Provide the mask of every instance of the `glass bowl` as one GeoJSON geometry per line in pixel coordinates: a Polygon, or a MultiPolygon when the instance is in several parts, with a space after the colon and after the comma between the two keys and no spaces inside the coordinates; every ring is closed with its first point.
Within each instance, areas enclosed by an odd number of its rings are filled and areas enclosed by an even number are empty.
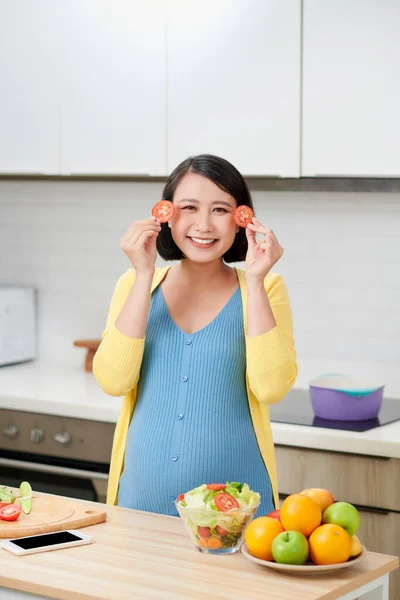
{"type": "Polygon", "coordinates": [[[228,511],[220,511],[183,507],[176,501],[176,508],[195,547],[201,552],[211,554],[229,554],[239,551],[243,543],[245,531],[247,526],[256,514],[259,504],[249,508],[232,509],[228,511]]]}

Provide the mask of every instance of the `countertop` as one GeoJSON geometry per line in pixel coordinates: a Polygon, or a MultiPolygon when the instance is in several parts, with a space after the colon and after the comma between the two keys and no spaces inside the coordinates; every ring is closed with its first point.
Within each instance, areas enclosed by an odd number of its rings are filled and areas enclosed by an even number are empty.
{"type": "Polygon", "coordinates": [[[0,586],[62,600],[78,599],[83,600],[127,600],[133,598],[182,600],[212,598],[244,598],[248,600],[294,600],[334,600],[397,568],[399,563],[398,558],[369,552],[364,559],[352,567],[318,576],[306,576],[284,575],[253,563],[243,557],[241,553],[225,556],[204,555],[196,550],[189,539],[182,521],[178,518],[107,506],[107,523],[83,528],[83,532],[93,536],[93,544],[84,546],[18,557],[0,549],[0,586]]]}
{"type": "MultiPolygon", "coordinates": [[[[85,372],[81,366],[63,367],[32,362],[19,365],[0,367],[0,408],[32,412],[115,423],[119,414],[122,398],[110,397],[103,392],[91,373],[85,372]]],[[[320,449],[391,458],[400,458],[400,420],[365,432],[356,432],[271,422],[274,444],[289,446],[320,449]]],[[[296,387],[289,393],[296,394],[296,387]]]]}

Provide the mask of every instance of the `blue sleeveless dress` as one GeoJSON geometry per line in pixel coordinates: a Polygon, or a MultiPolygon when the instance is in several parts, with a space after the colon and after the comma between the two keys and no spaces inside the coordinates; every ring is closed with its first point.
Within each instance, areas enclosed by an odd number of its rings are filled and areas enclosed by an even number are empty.
{"type": "Polygon", "coordinates": [[[234,481],[248,483],[251,489],[261,494],[261,503],[256,516],[264,515],[274,509],[271,483],[258,446],[249,410],[245,378],[246,360],[242,302],[240,288],[235,292],[222,310],[210,324],[193,334],[186,334],[172,321],[160,285],[152,294],[136,405],[128,432],[124,466],[119,485],[117,505],[152,512],[178,516],[173,502],[177,496],[203,483],[234,481]]]}

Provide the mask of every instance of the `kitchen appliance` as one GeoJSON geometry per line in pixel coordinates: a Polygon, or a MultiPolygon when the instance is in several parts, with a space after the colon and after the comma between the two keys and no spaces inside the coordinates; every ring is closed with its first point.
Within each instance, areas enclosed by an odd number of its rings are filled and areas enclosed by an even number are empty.
{"type": "Polygon", "coordinates": [[[371,420],[377,418],[382,404],[384,387],[384,383],[373,381],[347,375],[331,375],[315,378],[309,383],[310,390],[311,402],[315,416],[324,419],[346,421],[371,420]]]}
{"type": "Polygon", "coordinates": [[[312,406],[309,390],[292,389],[282,401],[276,404],[270,406],[270,418],[272,422],[276,422],[341,430],[356,431],[360,432],[370,430],[395,421],[400,420],[400,400],[389,398],[384,398],[377,418],[366,420],[351,421],[324,419],[315,416],[312,406]]]}
{"type": "Polygon", "coordinates": [[[12,364],[32,360],[36,357],[36,320],[35,291],[32,287],[2,286],[0,288],[0,366],[12,364]]]}
{"type": "Polygon", "coordinates": [[[0,409],[0,467],[1,481],[4,485],[18,487],[22,481],[29,481],[33,490],[69,497],[101,502],[105,501],[112,444],[115,424],[89,420],[5,409],[0,409]]]}

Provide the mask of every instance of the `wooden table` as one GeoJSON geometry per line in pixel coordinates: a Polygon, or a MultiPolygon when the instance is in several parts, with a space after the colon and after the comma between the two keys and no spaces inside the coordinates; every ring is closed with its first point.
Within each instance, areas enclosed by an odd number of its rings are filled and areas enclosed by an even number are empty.
{"type": "Polygon", "coordinates": [[[123,600],[140,599],[185,600],[211,598],[254,600],[331,600],[336,599],[353,600],[375,588],[376,592],[367,599],[388,600],[388,573],[399,566],[399,558],[370,552],[355,566],[324,575],[312,576],[284,575],[247,561],[240,553],[226,556],[215,556],[202,554],[194,548],[179,518],[158,515],[114,507],[107,507],[108,519],[106,523],[84,528],[84,532],[93,536],[94,543],[90,545],[18,557],[0,549],[0,600],[17,600],[47,597],[63,600],[123,600]]]}

